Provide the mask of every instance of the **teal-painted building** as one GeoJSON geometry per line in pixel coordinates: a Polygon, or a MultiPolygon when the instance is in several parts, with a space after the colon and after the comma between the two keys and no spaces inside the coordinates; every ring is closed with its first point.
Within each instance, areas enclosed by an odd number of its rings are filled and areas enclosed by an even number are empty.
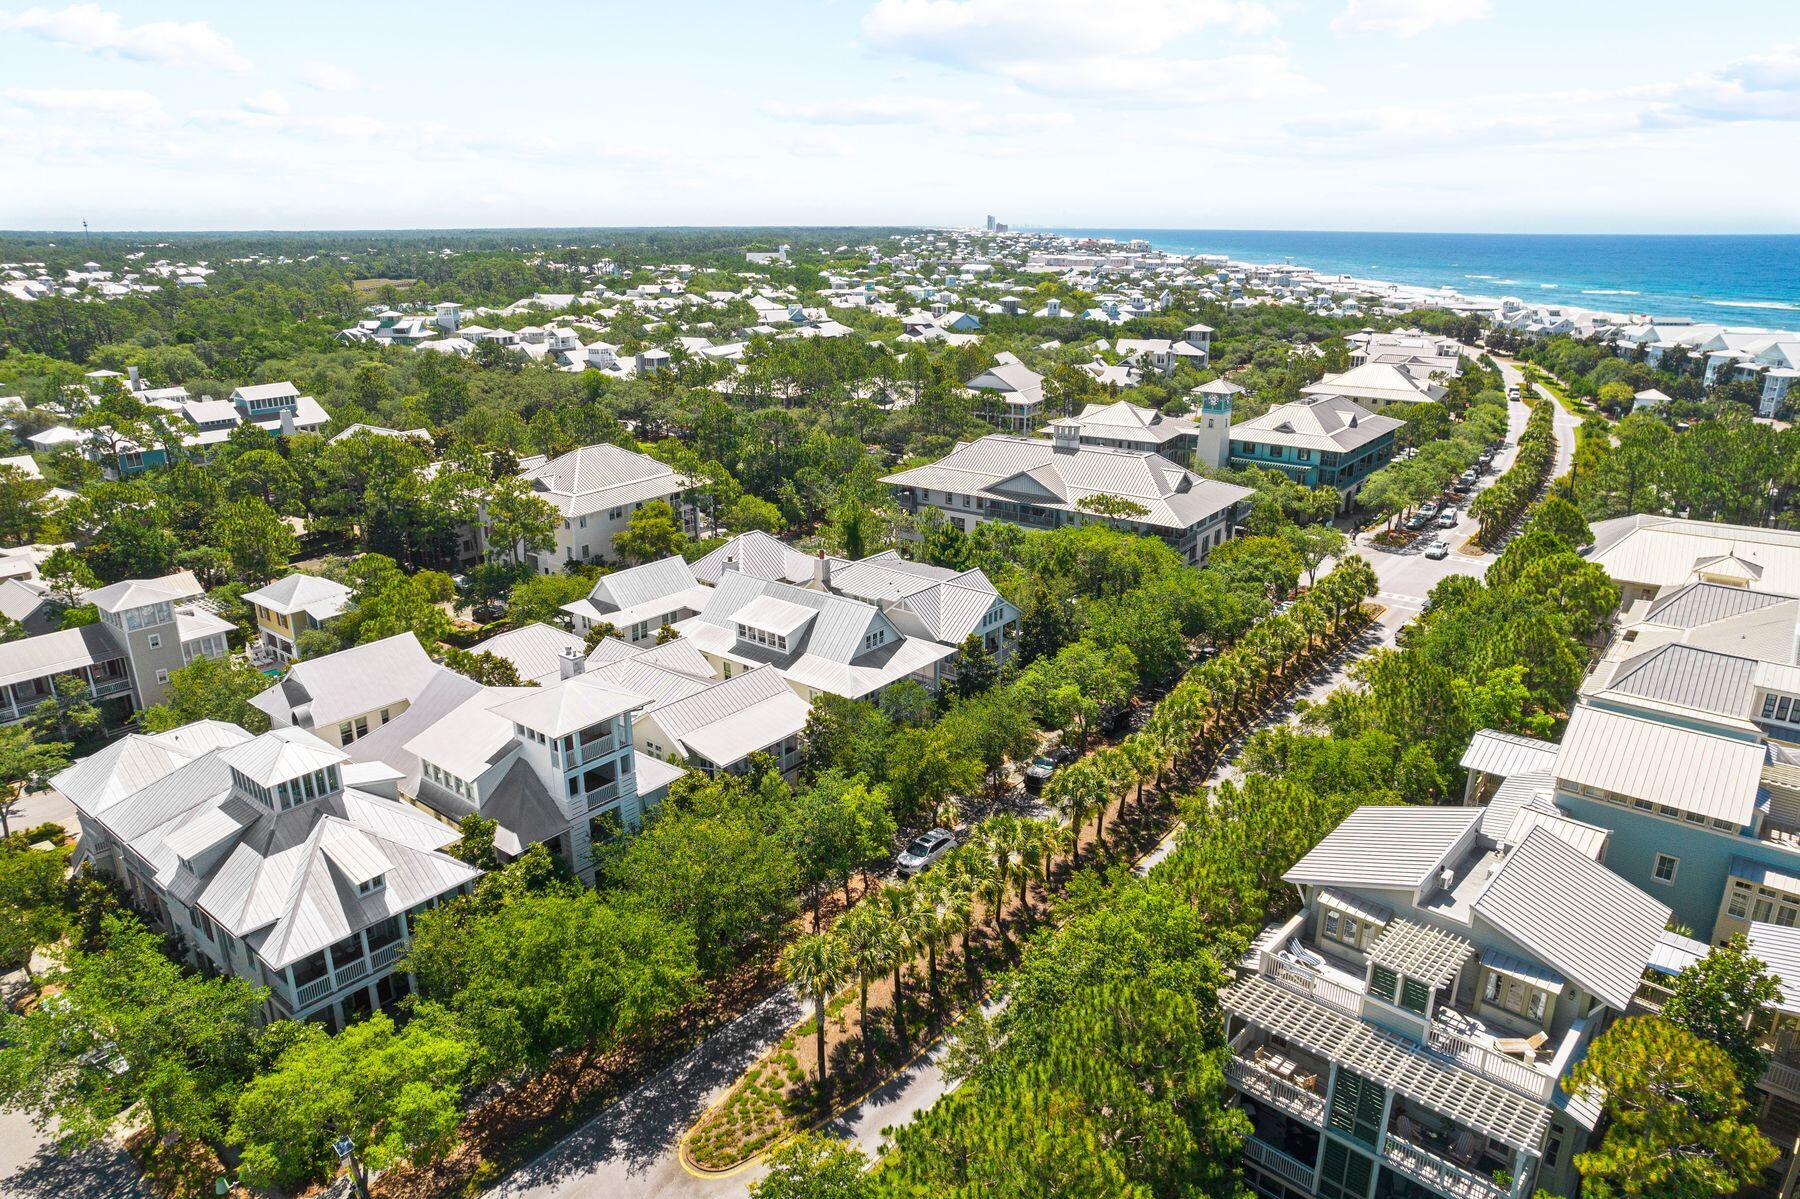
{"type": "Polygon", "coordinates": [[[1394,458],[1396,434],[1403,422],[1396,418],[1371,413],[1343,397],[1322,394],[1272,408],[1262,415],[1231,427],[1230,465],[1240,469],[1252,466],[1279,470],[1308,487],[1336,487],[1348,502],[1366,478],[1394,458]]]}

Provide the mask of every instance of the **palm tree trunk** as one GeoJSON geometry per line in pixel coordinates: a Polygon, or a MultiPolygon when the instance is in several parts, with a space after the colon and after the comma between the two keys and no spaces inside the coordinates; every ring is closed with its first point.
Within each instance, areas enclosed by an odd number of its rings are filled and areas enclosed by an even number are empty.
{"type": "Polygon", "coordinates": [[[816,1027],[818,1062],[818,1077],[822,1099],[824,1098],[828,1075],[827,1068],[826,1023],[826,993],[821,989],[816,996],[816,1027]]]}
{"type": "Polygon", "coordinates": [[[905,1005],[905,995],[903,973],[904,962],[897,961],[894,970],[894,1017],[898,1039],[903,1047],[907,1044],[908,1035],[905,1005]]]}
{"type": "Polygon", "coordinates": [[[934,1011],[938,1005],[939,993],[937,956],[937,945],[935,938],[927,942],[928,960],[928,984],[931,1000],[931,1006],[934,1011]]]}
{"type": "Polygon", "coordinates": [[[868,983],[866,978],[859,980],[859,1035],[861,1040],[865,1067],[872,1065],[872,1043],[869,1036],[868,1019],[868,983]]]}

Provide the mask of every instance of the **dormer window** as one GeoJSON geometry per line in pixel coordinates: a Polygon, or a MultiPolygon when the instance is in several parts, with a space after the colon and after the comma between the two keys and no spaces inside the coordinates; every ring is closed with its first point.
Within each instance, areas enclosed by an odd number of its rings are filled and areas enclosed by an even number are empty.
{"type": "Polygon", "coordinates": [[[865,651],[872,650],[884,644],[886,640],[886,628],[878,628],[865,636],[863,646],[865,651]]]}
{"type": "Polygon", "coordinates": [[[358,895],[366,896],[385,889],[385,875],[381,874],[357,884],[358,895]]]}

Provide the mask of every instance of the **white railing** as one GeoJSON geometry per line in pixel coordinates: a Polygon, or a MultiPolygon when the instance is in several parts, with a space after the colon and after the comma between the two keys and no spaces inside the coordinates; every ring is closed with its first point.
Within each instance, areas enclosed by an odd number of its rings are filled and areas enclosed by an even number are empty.
{"type": "Polygon", "coordinates": [[[1313,999],[1328,1007],[1355,1018],[1362,1017],[1364,995],[1312,968],[1280,956],[1275,950],[1265,948],[1262,952],[1259,972],[1271,981],[1285,988],[1313,999]]]}
{"type": "Polygon", "coordinates": [[[1383,1158],[1402,1173],[1441,1194],[1456,1199],[1507,1199],[1508,1190],[1489,1178],[1484,1178],[1438,1155],[1429,1149],[1389,1132],[1384,1137],[1383,1158]]]}
{"type": "Polygon", "coordinates": [[[1519,1060],[1503,1054],[1489,1046],[1457,1033],[1433,1020],[1427,1032],[1426,1045],[1435,1054],[1453,1061],[1467,1069],[1535,1101],[1546,1102],[1552,1098],[1556,1079],[1549,1074],[1519,1060]]]}
{"type": "Polygon", "coordinates": [[[378,970],[385,968],[401,957],[407,948],[405,940],[397,940],[391,943],[373,951],[370,957],[371,969],[378,970]]]}
{"type": "Polygon", "coordinates": [[[335,970],[333,976],[337,985],[341,986],[362,979],[369,971],[369,960],[365,957],[360,957],[335,970]]]}
{"type": "Polygon", "coordinates": [[[590,809],[610,801],[618,797],[620,793],[620,784],[618,779],[586,793],[586,802],[590,809]]]}
{"type": "Polygon", "coordinates": [[[1800,1067],[1780,1058],[1771,1058],[1758,1084],[1762,1089],[1800,1098],[1800,1067]]]}
{"type": "Polygon", "coordinates": [[[577,748],[577,764],[587,764],[614,751],[618,745],[616,735],[609,735],[603,738],[579,744],[577,748]]]}
{"type": "Polygon", "coordinates": [[[295,1007],[297,1012],[306,1008],[332,992],[333,986],[332,977],[328,974],[300,986],[296,993],[295,1007]]]}
{"type": "Polygon", "coordinates": [[[1311,1191],[1314,1178],[1313,1167],[1253,1136],[1246,1139],[1243,1145],[1243,1152],[1245,1157],[1305,1191],[1311,1191]]]}
{"type": "Polygon", "coordinates": [[[1324,1097],[1265,1071],[1252,1062],[1238,1057],[1226,1058],[1225,1068],[1228,1079],[1242,1091],[1274,1105],[1315,1126],[1323,1126],[1324,1097]]]}

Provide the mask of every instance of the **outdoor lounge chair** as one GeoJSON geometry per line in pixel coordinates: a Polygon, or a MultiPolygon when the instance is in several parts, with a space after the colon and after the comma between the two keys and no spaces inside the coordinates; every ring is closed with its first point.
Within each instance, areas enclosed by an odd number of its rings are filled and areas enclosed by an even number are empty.
{"type": "Polygon", "coordinates": [[[1296,938],[1290,938],[1288,945],[1288,953],[1300,964],[1320,971],[1327,965],[1323,956],[1307,948],[1296,938]]]}
{"type": "Polygon", "coordinates": [[[1528,1061],[1534,1059],[1536,1054],[1548,1041],[1548,1034],[1540,1030],[1528,1038],[1494,1038],[1494,1048],[1500,1053],[1524,1057],[1528,1061]]]}

